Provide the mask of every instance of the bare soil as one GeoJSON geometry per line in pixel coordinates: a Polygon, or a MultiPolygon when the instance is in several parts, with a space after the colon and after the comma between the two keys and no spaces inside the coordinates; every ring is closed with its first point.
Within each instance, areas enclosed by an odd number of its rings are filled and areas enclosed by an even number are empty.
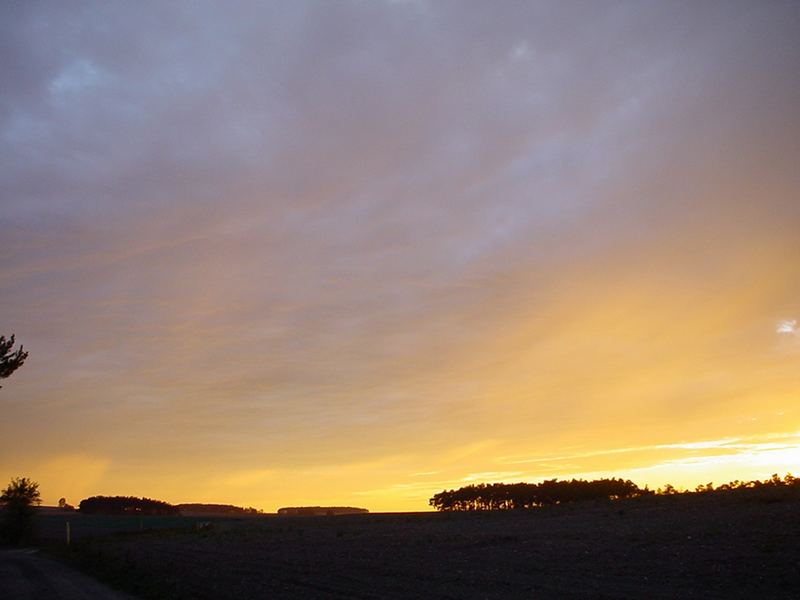
{"type": "Polygon", "coordinates": [[[573,505],[525,512],[380,514],[321,517],[271,517],[249,521],[238,527],[219,526],[207,532],[159,531],[85,539],[73,545],[71,560],[142,597],[163,599],[348,598],[380,599],[395,598],[560,598],[800,598],[800,497],[781,493],[777,495],[727,494],[650,498],[592,505],[573,505]]]}

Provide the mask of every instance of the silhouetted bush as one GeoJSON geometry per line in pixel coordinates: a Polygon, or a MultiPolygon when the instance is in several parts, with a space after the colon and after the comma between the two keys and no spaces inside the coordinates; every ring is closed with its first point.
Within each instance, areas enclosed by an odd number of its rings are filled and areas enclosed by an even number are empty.
{"type": "Polygon", "coordinates": [[[40,504],[41,500],[38,483],[24,477],[13,478],[7,487],[0,495],[0,507],[2,511],[0,515],[0,537],[12,544],[18,544],[31,538],[33,534],[33,518],[35,507],[40,504]]]}

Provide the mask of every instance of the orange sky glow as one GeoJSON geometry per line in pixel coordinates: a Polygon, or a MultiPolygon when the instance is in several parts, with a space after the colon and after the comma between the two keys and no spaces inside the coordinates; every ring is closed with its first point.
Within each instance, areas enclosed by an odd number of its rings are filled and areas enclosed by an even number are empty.
{"type": "Polygon", "coordinates": [[[800,8],[796,2],[724,2],[454,3],[418,2],[179,3],[76,9],[57,2],[3,6],[0,108],[0,334],[16,334],[31,357],[0,389],[0,483],[21,475],[39,481],[45,505],[102,494],[147,496],[173,502],[219,502],[273,511],[284,505],[354,505],[377,511],[425,511],[434,492],[470,484],[616,475],[656,489],[668,482],[679,487],[800,473],[800,8]]]}

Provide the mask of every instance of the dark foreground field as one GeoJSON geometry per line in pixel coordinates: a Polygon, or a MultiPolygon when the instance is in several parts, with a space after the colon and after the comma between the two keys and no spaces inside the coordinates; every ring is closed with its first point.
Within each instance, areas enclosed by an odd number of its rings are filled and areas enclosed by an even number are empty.
{"type": "Polygon", "coordinates": [[[274,598],[800,598],[800,501],[796,493],[757,498],[753,494],[662,497],[589,506],[576,505],[522,513],[378,514],[331,517],[267,517],[237,523],[221,522],[211,531],[157,531],[86,538],[75,543],[67,560],[115,585],[148,599],[274,598]]]}

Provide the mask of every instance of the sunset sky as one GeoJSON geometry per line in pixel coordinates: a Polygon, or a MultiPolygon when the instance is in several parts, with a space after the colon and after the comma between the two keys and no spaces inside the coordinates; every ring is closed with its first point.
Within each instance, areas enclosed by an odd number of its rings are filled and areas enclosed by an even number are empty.
{"type": "Polygon", "coordinates": [[[759,478],[800,469],[800,3],[793,1],[321,1],[292,2],[5,2],[0,13],[0,334],[15,334],[31,357],[0,389],[0,485],[17,475],[37,480],[46,504],[98,494],[148,496],[172,502],[223,502],[275,511],[280,506],[334,504],[381,510],[425,510],[432,493],[472,483],[618,475],[652,487],[759,478]]]}

